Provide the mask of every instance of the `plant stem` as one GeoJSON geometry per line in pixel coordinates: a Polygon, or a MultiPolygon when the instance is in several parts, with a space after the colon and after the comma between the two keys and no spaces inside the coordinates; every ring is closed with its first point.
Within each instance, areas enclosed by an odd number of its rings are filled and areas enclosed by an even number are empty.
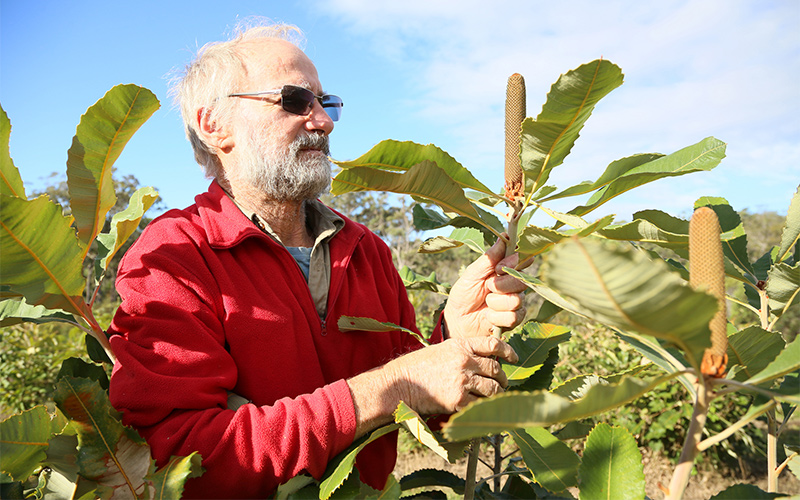
{"type": "Polygon", "coordinates": [[[777,454],[777,442],[778,438],[775,413],[774,408],[767,413],[768,425],[767,448],[768,489],[768,493],[778,492],[777,454]]]}
{"type": "Polygon", "coordinates": [[[667,500],[678,500],[682,498],[688,482],[694,464],[694,460],[699,451],[698,447],[706,421],[710,400],[709,389],[703,376],[699,375],[696,389],[697,395],[694,405],[693,413],[680,458],[671,480],[667,500]]]}
{"type": "Polygon", "coordinates": [[[464,500],[473,500],[476,483],[476,472],[481,439],[479,438],[475,438],[471,440],[465,482],[465,487],[464,500]]]}
{"type": "Polygon", "coordinates": [[[777,475],[781,475],[780,474],[788,465],[790,461],[794,458],[799,455],[797,452],[793,452],[792,454],[787,457],[781,465],[777,467],[776,472],[777,475]]]}

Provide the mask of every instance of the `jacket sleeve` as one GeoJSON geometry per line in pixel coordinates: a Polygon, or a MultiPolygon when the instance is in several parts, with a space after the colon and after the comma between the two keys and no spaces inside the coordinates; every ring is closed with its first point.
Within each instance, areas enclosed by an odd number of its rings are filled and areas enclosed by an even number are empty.
{"type": "Polygon", "coordinates": [[[202,457],[206,474],[187,483],[186,497],[259,497],[270,493],[281,483],[304,471],[318,478],[324,473],[328,461],[352,443],[356,425],[352,399],[346,383],[342,380],[324,386],[309,394],[279,400],[268,406],[244,405],[235,411],[227,409],[227,393],[236,385],[237,369],[226,348],[220,312],[221,303],[215,282],[204,263],[202,250],[184,242],[185,248],[171,248],[164,242],[138,245],[126,254],[120,269],[117,287],[123,301],[109,330],[111,344],[117,358],[111,380],[110,398],[113,405],[123,413],[123,422],[136,428],[148,441],[160,466],[172,456],[185,456],[197,450],[202,457]]]}

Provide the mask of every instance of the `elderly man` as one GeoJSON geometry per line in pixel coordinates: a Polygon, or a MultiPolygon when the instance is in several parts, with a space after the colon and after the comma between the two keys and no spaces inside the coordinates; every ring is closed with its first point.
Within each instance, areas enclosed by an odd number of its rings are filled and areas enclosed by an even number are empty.
{"type": "MultiPolygon", "coordinates": [[[[176,88],[194,154],[213,181],[192,207],[169,211],[151,223],[121,263],[117,286],[123,301],[110,329],[111,343],[118,358],[111,381],[111,399],[126,423],[135,427],[149,442],[158,462],[199,450],[206,473],[186,484],[187,497],[263,497],[294,475],[306,472],[319,479],[328,461],[365,433],[392,420],[392,413],[401,399],[422,414],[452,413],[479,397],[496,395],[507,382],[495,357],[515,361],[513,349],[490,336],[491,326],[511,327],[522,321],[521,283],[497,271],[516,262],[516,255],[505,259],[502,241],[466,269],[457,283],[433,335],[434,345],[423,348],[405,333],[341,332],[336,321],[343,315],[373,318],[416,329],[414,312],[384,242],[369,230],[324,206],[317,197],[329,187],[328,137],[341,113],[341,99],[324,93],[314,64],[290,39],[296,29],[282,25],[245,30],[232,40],[204,47],[176,88]]],[[[357,464],[362,480],[376,488],[382,488],[395,463],[396,434],[371,443],[359,456],[357,464]]]]}

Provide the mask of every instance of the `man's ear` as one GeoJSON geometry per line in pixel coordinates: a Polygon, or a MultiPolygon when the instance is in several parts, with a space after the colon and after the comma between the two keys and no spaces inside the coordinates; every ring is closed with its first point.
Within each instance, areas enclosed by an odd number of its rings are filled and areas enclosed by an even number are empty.
{"type": "Polygon", "coordinates": [[[234,145],[233,137],[229,127],[222,125],[213,118],[212,110],[209,108],[200,108],[197,112],[197,122],[199,132],[205,143],[222,152],[230,152],[234,145]]]}

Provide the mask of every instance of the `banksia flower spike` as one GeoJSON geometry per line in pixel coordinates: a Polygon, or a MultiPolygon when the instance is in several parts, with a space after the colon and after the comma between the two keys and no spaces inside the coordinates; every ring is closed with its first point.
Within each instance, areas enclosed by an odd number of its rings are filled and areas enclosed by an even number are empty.
{"type": "Polygon", "coordinates": [[[524,78],[517,72],[508,78],[505,114],[505,196],[512,200],[523,196],[524,189],[520,155],[521,147],[520,143],[521,125],[526,115],[526,98],[524,78]]]}
{"type": "Polygon", "coordinates": [[[719,306],[718,311],[709,323],[711,334],[711,347],[705,350],[701,366],[701,373],[705,376],[718,378],[724,375],[727,362],[727,336],[726,327],[727,321],[724,282],[725,274],[719,222],[715,212],[707,207],[701,207],[695,211],[690,221],[689,238],[690,282],[692,288],[701,290],[712,295],[717,298],[719,306]]]}

